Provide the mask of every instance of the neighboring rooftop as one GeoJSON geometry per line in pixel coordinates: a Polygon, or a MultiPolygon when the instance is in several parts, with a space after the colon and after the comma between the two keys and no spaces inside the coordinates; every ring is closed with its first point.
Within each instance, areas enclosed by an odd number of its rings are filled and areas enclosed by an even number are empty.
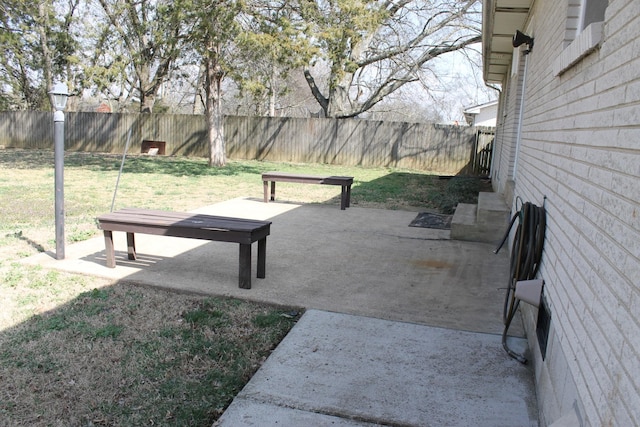
{"type": "Polygon", "coordinates": [[[498,109],[498,100],[488,102],[469,107],[464,110],[465,121],[471,126],[496,126],[497,113],[498,109]]]}

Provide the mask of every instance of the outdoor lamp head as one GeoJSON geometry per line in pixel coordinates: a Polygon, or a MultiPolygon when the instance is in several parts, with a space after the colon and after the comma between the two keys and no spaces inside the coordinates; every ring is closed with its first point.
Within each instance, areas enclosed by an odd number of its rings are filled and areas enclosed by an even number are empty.
{"type": "Polygon", "coordinates": [[[523,44],[527,44],[528,48],[529,53],[530,52],[533,46],[534,40],[533,38],[525,34],[518,30],[517,30],[512,39],[512,44],[515,49],[523,44]]]}
{"type": "Polygon", "coordinates": [[[56,83],[50,92],[51,96],[52,94],[52,99],[53,105],[56,111],[61,111],[65,109],[67,101],[69,94],[66,84],[62,83],[56,83]]]}

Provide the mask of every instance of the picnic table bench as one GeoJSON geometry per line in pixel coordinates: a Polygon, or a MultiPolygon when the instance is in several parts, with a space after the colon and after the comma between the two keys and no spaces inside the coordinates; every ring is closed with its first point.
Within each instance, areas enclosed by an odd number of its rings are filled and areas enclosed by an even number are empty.
{"type": "Polygon", "coordinates": [[[351,187],[353,183],[353,177],[343,176],[319,176],[298,174],[282,172],[270,172],[262,174],[263,185],[264,189],[264,203],[275,200],[276,182],[284,182],[312,184],[335,185],[341,186],[341,210],[345,210],[350,204],[351,187]],[[269,182],[271,182],[270,199],[269,196],[269,182]]]}
{"type": "Polygon", "coordinates": [[[128,259],[136,260],[135,240],[134,235],[138,233],[200,239],[215,241],[239,243],[239,288],[251,289],[251,243],[258,241],[257,278],[266,278],[266,238],[270,233],[271,221],[261,221],[199,214],[130,208],[126,208],[115,212],[102,215],[98,217],[98,226],[104,233],[106,252],[106,267],[116,268],[112,231],[118,231],[127,232],[128,259]]]}

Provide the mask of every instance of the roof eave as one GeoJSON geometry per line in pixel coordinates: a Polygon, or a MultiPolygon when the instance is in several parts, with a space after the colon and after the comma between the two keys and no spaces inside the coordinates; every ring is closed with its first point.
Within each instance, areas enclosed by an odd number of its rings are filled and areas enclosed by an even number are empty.
{"type": "Polygon", "coordinates": [[[529,18],[529,14],[534,0],[483,0],[483,21],[482,25],[483,47],[483,77],[486,83],[502,83],[508,69],[512,54],[511,39],[516,30],[524,30],[525,25],[529,18]]]}

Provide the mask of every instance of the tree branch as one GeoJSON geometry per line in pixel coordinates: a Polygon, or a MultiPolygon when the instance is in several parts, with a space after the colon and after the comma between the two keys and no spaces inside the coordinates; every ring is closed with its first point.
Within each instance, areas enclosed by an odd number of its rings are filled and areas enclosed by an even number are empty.
{"type": "Polygon", "coordinates": [[[320,105],[322,109],[326,112],[328,107],[329,100],[325,97],[322,94],[315,82],[315,80],[308,69],[304,69],[304,76],[311,91],[313,96],[320,105]]]}

